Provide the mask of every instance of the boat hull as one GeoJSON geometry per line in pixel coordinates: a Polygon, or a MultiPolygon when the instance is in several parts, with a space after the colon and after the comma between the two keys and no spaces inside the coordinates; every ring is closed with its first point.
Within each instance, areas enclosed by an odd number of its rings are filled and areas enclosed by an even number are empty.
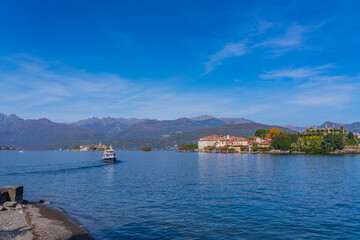
{"type": "Polygon", "coordinates": [[[117,158],[103,158],[102,161],[107,162],[108,162],[112,163],[117,162],[117,158]]]}

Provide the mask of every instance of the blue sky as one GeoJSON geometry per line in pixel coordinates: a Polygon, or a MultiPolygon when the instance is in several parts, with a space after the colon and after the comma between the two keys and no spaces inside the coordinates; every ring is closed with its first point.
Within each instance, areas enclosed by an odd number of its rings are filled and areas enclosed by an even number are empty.
{"type": "Polygon", "coordinates": [[[360,24],[360,1],[270,1],[221,1],[65,1],[27,1],[4,0],[0,4],[0,112],[7,114],[14,113],[24,118],[38,118],[45,117],[57,122],[69,122],[93,116],[127,117],[169,119],[207,114],[219,117],[243,117],[269,124],[289,124],[298,125],[319,124],[327,120],[347,123],[360,121],[359,103],[360,99],[360,24]]]}

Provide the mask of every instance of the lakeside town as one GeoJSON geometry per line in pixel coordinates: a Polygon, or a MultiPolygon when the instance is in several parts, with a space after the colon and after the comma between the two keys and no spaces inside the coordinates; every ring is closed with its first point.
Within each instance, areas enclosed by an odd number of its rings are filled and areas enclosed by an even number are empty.
{"type": "Polygon", "coordinates": [[[326,124],[325,128],[309,127],[302,131],[291,133],[287,131],[282,131],[278,128],[268,129],[259,129],[256,131],[254,136],[249,136],[248,139],[242,137],[215,135],[213,135],[201,138],[198,142],[198,151],[202,152],[221,153],[302,153],[325,154],[333,154],[338,153],[342,154],[349,153],[353,154],[360,153],[360,145],[359,147],[360,135],[357,133],[347,132],[343,126],[336,130],[335,126],[329,128],[326,124]]]}

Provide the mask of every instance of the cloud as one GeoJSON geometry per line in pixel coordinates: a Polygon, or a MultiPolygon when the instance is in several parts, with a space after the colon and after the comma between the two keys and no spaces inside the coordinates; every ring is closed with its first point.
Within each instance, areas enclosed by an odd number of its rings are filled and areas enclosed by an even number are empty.
{"type": "Polygon", "coordinates": [[[328,106],[333,107],[337,106],[337,107],[352,101],[352,97],[346,94],[341,93],[337,93],[335,96],[333,92],[329,93],[325,93],[319,94],[319,92],[316,92],[312,94],[302,94],[297,96],[293,99],[289,101],[289,103],[306,106],[321,106],[319,107],[328,106]]]}
{"type": "Polygon", "coordinates": [[[328,68],[332,68],[334,66],[330,64],[327,65],[325,65],[317,67],[311,67],[291,68],[287,68],[269,71],[264,74],[261,74],[259,77],[263,79],[277,79],[282,78],[301,79],[311,77],[320,77],[319,75],[326,72],[328,68]]]}
{"type": "Polygon", "coordinates": [[[184,81],[180,78],[173,78],[161,80],[155,79],[132,79],[124,78],[116,74],[106,73],[91,73],[81,70],[73,69],[57,61],[45,61],[30,55],[20,54],[0,59],[0,92],[1,112],[15,113],[26,118],[34,118],[47,117],[56,121],[73,121],[93,116],[132,117],[169,119],[186,116],[192,116],[206,113],[227,115],[232,109],[232,103],[236,101],[237,95],[231,90],[220,93],[216,90],[202,89],[187,87],[184,91],[182,85],[184,81]],[[212,99],[215,95],[218,99],[210,104],[203,99],[212,99]]]}
{"type": "Polygon", "coordinates": [[[210,73],[217,66],[221,65],[223,60],[229,58],[241,56],[248,54],[256,49],[263,49],[272,53],[274,57],[278,57],[283,54],[289,51],[305,49],[305,44],[306,34],[314,31],[323,24],[307,26],[302,26],[298,24],[293,24],[282,29],[282,33],[275,37],[269,38],[265,40],[259,40],[257,35],[261,35],[270,30],[275,31],[279,31],[278,28],[274,29],[274,26],[279,26],[280,24],[269,22],[262,20],[258,22],[257,27],[253,34],[248,34],[245,40],[235,43],[232,42],[226,43],[222,49],[208,57],[209,60],[204,63],[205,67],[205,71],[203,75],[210,73]]]}
{"type": "Polygon", "coordinates": [[[352,76],[331,74],[330,69],[336,69],[333,64],[324,65],[315,67],[286,68],[269,71],[258,76],[262,79],[268,79],[272,80],[287,79],[290,81],[289,86],[293,87],[287,91],[291,94],[288,103],[306,106],[325,106],[342,107],[344,104],[352,102],[356,93],[360,86],[358,82],[360,77],[356,76],[352,76]]]}
{"type": "Polygon", "coordinates": [[[297,25],[293,25],[289,27],[288,27],[285,33],[279,36],[265,41],[259,44],[258,46],[273,48],[295,48],[299,47],[303,45],[305,36],[303,35],[306,33],[313,31],[313,27],[309,27],[297,25]]]}
{"type": "Polygon", "coordinates": [[[209,57],[209,62],[208,60],[205,64],[206,71],[205,69],[204,75],[210,72],[214,69],[215,66],[220,65],[222,64],[222,60],[236,56],[240,56],[245,55],[248,51],[248,50],[245,43],[243,42],[240,42],[236,43],[227,43],[221,50],[210,56],[209,57]]]}

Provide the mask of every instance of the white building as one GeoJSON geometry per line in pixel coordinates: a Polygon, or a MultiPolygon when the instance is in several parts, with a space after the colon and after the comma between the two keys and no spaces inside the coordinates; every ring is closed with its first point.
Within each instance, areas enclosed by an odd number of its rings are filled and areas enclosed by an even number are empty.
{"type": "Polygon", "coordinates": [[[228,136],[230,135],[225,136],[219,135],[221,136],[216,135],[212,135],[207,137],[201,138],[198,142],[198,147],[200,151],[204,150],[205,147],[213,146],[214,147],[223,147],[228,146],[226,147],[237,146],[247,146],[249,145],[249,141],[247,139],[240,137],[228,136]]]}

